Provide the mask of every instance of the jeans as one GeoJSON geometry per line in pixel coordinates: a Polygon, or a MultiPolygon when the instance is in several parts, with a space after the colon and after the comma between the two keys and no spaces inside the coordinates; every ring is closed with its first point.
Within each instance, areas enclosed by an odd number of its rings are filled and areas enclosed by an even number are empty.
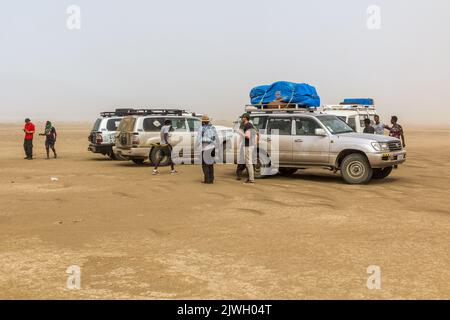
{"type": "Polygon", "coordinates": [[[214,165],[215,149],[211,149],[207,150],[203,150],[202,153],[202,168],[204,176],[204,183],[210,184],[214,182],[214,165]]]}
{"type": "Polygon", "coordinates": [[[244,150],[245,152],[245,164],[247,169],[248,175],[248,179],[249,181],[253,181],[255,180],[254,175],[254,166],[253,168],[254,160],[254,153],[255,147],[253,146],[246,146],[244,150]]]}
{"type": "Polygon", "coordinates": [[[33,156],[33,140],[31,139],[25,139],[24,142],[24,150],[27,158],[32,158],[33,156]]]}

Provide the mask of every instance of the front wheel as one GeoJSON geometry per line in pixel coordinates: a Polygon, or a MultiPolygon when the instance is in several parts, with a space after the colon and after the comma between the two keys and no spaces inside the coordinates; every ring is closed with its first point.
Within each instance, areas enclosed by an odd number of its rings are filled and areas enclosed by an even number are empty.
{"type": "Polygon", "coordinates": [[[373,175],[373,171],[367,159],[364,155],[355,153],[356,154],[351,154],[345,157],[341,165],[341,173],[344,180],[346,182],[349,184],[364,184],[370,181],[373,175]]]}
{"type": "Polygon", "coordinates": [[[389,167],[373,169],[373,174],[372,178],[375,179],[383,179],[389,176],[393,169],[392,165],[391,167],[389,167]]]}

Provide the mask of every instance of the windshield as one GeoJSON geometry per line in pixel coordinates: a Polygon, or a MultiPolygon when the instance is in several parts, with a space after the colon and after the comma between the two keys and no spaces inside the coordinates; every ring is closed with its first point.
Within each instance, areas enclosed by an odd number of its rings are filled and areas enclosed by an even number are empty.
{"type": "Polygon", "coordinates": [[[317,117],[326,128],[333,134],[340,134],[344,133],[355,132],[354,131],[349,125],[339,118],[335,116],[327,115],[329,116],[319,116],[317,117]]]}

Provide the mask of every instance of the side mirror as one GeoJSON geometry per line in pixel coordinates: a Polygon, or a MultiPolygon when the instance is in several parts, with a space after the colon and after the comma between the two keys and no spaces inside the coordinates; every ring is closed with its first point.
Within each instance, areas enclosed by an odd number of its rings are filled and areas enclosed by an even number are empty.
{"type": "Polygon", "coordinates": [[[315,131],[315,135],[318,136],[327,136],[327,135],[326,131],[322,128],[316,128],[315,131]]]}

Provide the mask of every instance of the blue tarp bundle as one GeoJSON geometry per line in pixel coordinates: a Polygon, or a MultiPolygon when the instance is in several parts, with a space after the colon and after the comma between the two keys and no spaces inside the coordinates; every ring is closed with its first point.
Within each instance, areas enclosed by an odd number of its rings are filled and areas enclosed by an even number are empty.
{"type": "Polygon", "coordinates": [[[315,88],[307,84],[301,83],[295,83],[283,81],[273,83],[272,85],[264,85],[253,88],[250,93],[251,103],[254,105],[267,104],[278,99],[278,101],[288,103],[298,104],[311,107],[320,107],[320,99],[315,88]]]}
{"type": "Polygon", "coordinates": [[[344,98],[343,104],[348,104],[365,105],[370,105],[370,106],[374,105],[374,100],[370,98],[346,98],[345,100],[344,98]]]}

